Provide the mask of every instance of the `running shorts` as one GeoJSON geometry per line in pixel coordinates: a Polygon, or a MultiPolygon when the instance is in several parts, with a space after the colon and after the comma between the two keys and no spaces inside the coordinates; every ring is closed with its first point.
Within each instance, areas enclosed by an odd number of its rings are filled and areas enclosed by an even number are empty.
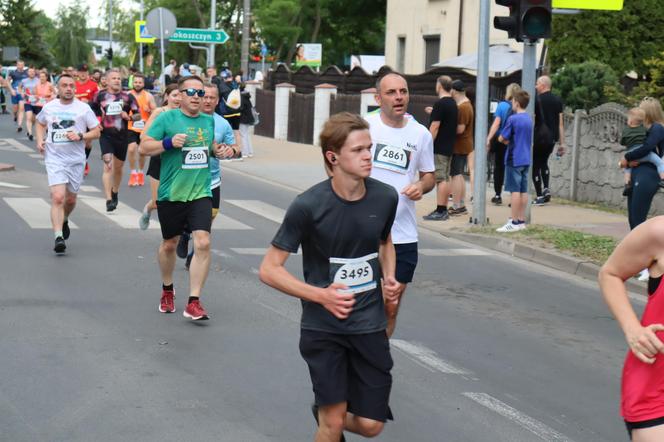
{"type": "Polygon", "coordinates": [[[102,156],[108,154],[113,154],[118,160],[122,161],[126,160],[128,144],[127,133],[125,132],[118,132],[116,131],[111,134],[102,133],[99,140],[102,156]]]}
{"type": "Polygon", "coordinates": [[[396,254],[396,264],[395,277],[398,282],[405,284],[412,282],[418,261],[418,242],[413,243],[397,244],[394,245],[396,254]]]}
{"type": "Polygon", "coordinates": [[[664,417],[659,417],[661,418],[657,418],[644,421],[636,422],[631,422],[625,421],[625,423],[630,439],[632,439],[632,434],[633,430],[640,429],[649,428],[661,425],[664,425],[664,417]]]}
{"type": "Polygon", "coordinates": [[[204,197],[193,201],[183,202],[157,201],[157,210],[163,239],[170,239],[181,234],[185,230],[191,231],[202,230],[210,232],[212,220],[212,199],[208,197],[204,197]]]}
{"type": "Polygon", "coordinates": [[[160,155],[155,155],[150,157],[149,163],[147,171],[147,175],[158,181],[160,180],[160,171],[161,159],[160,155]]]}
{"type": "Polygon", "coordinates": [[[450,171],[450,176],[452,177],[463,174],[465,167],[466,167],[468,155],[457,154],[453,154],[451,162],[450,171]]]}
{"type": "Polygon", "coordinates": [[[45,163],[49,186],[52,186],[62,184],[67,184],[67,189],[72,193],[78,193],[84,177],[84,173],[85,163],[69,165],[64,165],[59,163],[46,160],[45,163]]]}

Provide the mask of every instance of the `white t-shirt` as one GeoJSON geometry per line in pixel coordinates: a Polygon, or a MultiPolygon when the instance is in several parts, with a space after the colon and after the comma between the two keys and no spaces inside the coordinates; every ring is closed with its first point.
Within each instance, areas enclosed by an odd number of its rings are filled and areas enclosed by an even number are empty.
{"type": "Polygon", "coordinates": [[[372,141],[372,154],[373,164],[371,177],[394,187],[400,196],[395,219],[391,232],[393,243],[400,244],[418,242],[418,237],[415,206],[415,202],[400,193],[407,185],[419,181],[419,172],[435,172],[432,135],[426,128],[411,117],[407,116],[407,125],[402,128],[393,128],[384,124],[378,112],[369,116],[365,119],[369,122],[372,141]]]}
{"type": "Polygon", "coordinates": [[[62,104],[58,98],[47,103],[37,117],[38,122],[47,126],[47,135],[45,145],[45,161],[53,164],[68,165],[85,163],[85,141],[69,141],[66,136],[66,132],[83,133],[98,126],[99,122],[89,106],[75,98],[71,104],[62,104]]]}

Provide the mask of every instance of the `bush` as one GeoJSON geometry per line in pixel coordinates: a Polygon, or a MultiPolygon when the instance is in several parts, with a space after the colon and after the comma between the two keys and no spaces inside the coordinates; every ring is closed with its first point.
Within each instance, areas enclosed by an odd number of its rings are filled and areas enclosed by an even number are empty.
{"type": "Polygon", "coordinates": [[[621,90],[616,73],[607,65],[597,61],[588,61],[583,63],[566,65],[555,73],[552,79],[555,93],[561,97],[566,106],[573,110],[580,109],[589,110],[614,99],[616,92],[621,90]]]}

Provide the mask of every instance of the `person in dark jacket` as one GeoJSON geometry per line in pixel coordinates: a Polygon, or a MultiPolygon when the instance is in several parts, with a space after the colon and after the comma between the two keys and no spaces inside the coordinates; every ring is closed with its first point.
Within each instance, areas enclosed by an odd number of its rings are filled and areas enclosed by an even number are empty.
{"type": "Polygon", "coordinates": [[[248,158],[253,157],[253,148],[251,142],[251,135],[250,131],[252,126],[256,123],[253,114],[253,106],[251,100],[251,94],[244,89],[244,84],[241,87],[241,104],[240,113],[241,111],[239,129],[242,141],[241,145],[242,147],[242,156],[248,158]]]}

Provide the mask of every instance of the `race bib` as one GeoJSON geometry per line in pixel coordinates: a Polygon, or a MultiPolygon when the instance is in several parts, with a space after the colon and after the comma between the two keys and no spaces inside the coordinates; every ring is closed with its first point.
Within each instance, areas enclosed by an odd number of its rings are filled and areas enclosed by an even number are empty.
{"type": "Polygon", "coordinates": [[[407,147],[399,147],[393,146],[379,142],[376,143],[373,161],[374,166],[399,173],[404,174],[408,172],[412,150],[407,147]]]}
{"type": "Polygon", "coordinates": [[[142,120],[138,121],[133,122],[133,128],[136,129],[143,130],[145,126],[145,122],[142,120]]]}
{"type": "Polygon", "coordinates": [[[31,105],[36,104],[38,100],[36,96],[30,95],[28,96],[28,100],[31,105]]]}
{"type": "Polygon", "coordinates": [[[46,98],[42,97],[40,97],[38,101],[38,105],[43,107],[46,103],[46,98]]]}
{"type": "Polygon", "coordinates": [[[330,257],[330,278],[333,282],[346,285],[348,289],[339,291],[354,294],[373,290],[378,286],[374,278],[374,268],[371,263],[377,264],[378,254],[374,253],[363,257],[351,259],[330,257]]]}
{"type": "Polygon", "coordinates": [[[67,137],[67,133],[72,131],[66,129],[54,129],[52,132],[52,139],[53,143],[67,143],[71,142],[67,137]]]}
{"type": "Polygon", "coordinates": [[[208,151],[207,147],[203,146],[192,146],[188,147],[182,147],[182,169],[203,169],[209,167],[208,158],[208,151]]]}
{"type": "Polygon", "coordinates": [[[120,115],[123,111],[123,102],[121,101],[115,101],[117,102],[112,102],[107,105],[106,111],[106,115],[109,116],[113,116],[120,115]]]}

